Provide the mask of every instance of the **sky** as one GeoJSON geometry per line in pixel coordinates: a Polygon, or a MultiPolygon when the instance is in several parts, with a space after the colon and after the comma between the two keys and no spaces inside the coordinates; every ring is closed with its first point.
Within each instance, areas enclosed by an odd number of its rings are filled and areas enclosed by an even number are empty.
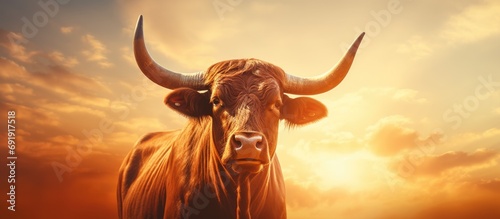
{"type": "MultiPolygon", "coordinates": [[[[347,46],[362,32],[366,34],[348,76],[333,90],[313,97],[326,105],[329,111],[328,117],[307,126],[288,129],[281,124],[277,153],[283,170],[287,192],[288,218],[372,218],[379,219],[402,218],[500,218],[500,49],[500,2],[493,0],[453,0],[433,1],[389,0],[355,1],[213,0],[209,1],[49,0],[27,1],[6,0],[0,3],[0,90],[1,140],[0,159],[7,163],[7,111],[16,112],[16,212],[7,211],[8,203],[4,202],[0,211],[3,218],[117,218],[115,191],[119,166],[138,138],[146,133],[183,128],[187,120],[163,105],[163,99],[170,91],[152,83],[141,73],[134,60],[132,45],[134,27],[139,15],[143,14],[145,36],[148,48],[158,63],[180,72],[193,72],[206,69],[215,62],[237,58],[258,58],[280,66],[288,73],[300,76],[314,76],[326,71],[341,58],[347,46]]],[[[5,166],[0,169],[0,192],[9,193],[8,170],[5,166]]]]}

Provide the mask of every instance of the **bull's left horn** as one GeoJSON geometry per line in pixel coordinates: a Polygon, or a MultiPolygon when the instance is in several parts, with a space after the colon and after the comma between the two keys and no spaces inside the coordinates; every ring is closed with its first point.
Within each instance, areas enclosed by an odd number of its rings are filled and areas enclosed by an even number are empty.
{"type": "Polygon", "coordinates": [[[354,42],[341,60],[331,69],[325,73],[319,76],[306,78],[294,76],[295,75],[286,74],[286,79],[284,83],[284,93],[306,95],[311,95],[323,93],[328,91],[332,89],[338,85],[344,79],[348,72],[354,59],[355,55],[360,44],[363,38],[365,33],[363,32],[354,42]]]}
{"type": "Polygon", "coordinates": [[[142,14],[138,20],[135,33],[134,42],[134,52],[136,61],[139,67],[144,74],[151,80],[157,84],[163,87],[170,89],[175,89],[181,87],[188,87],[197,90],[204,90],[208,89],[208,86],[204,84],[204,76],[203,72],[188,74],[178,73],[165,68],[155,62],[149,54],[145,45],[144,39],[143,28],[143,19],[142,14]]]}

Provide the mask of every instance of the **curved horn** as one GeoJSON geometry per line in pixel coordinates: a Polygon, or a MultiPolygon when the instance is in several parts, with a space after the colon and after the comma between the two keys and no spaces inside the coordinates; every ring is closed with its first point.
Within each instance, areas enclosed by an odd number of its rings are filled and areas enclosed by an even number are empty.
{"type": "Polygon", "coordinates": [[[141,14],[137,23],[134,40],[134,52],[136,61],[138,65],[141,70],[150,80],[163,87],[170,89],[175,89],[181,87],[188,87],[197,90],[205,90],[209,88],[204,83],[204,73],[200,72],[192,74],[184,74],[175,72],[162,67],[153,60],[149,54],[145,45],[144,39],[143,28],[143,17],[141,14]]]}
{"type": "Polygon", "coordinates": [[[292,94],[309,95],[318,94],[326,92],[332,89],[338,85],[344,78],[347,74],[350,68],[353,61],[358,48],[365,34],[364,31],[354,42],[341,60],[335,66],[325,73],[318,76],[305,78],[292,75],[286,73],[286,78],[284,84],[284,92],[292,94]]]}

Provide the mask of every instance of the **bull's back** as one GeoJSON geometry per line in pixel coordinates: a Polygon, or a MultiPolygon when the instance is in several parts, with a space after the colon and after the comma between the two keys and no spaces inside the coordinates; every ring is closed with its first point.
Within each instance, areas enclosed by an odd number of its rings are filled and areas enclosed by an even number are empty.
{"type": "Polygon", "coordinates": [[[163,218],[163,214],[166,194],[165,184],[166,174],[166,166],[168,158],[170,154],[172,142],[178,132],[157,132],[145,135],[140,139],[126,157],[120,168],[117,189],[117,193],[119,217],[124,219],[133,218],[163,218]]]}

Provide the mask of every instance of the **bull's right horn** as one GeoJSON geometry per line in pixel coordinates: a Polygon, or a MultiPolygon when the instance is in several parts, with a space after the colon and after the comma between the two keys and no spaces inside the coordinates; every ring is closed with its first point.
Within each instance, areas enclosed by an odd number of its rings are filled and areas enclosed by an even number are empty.
{"type": "Polygon", "coordinates": [[[170,89],[174,89],[182,87],[188,87],[197,90],[204,90],[208,89],[208,86],[204,84],[204,73],[200,72],[189,74],[178,73],[165,68],[155,62],[149,54],[145,45],[144,39],[143,28],[143,18],[140,14],[137,24],[135,32],[134,43],[134,52],[136,61],[138,65],[141,70],[150,80],[163,87],[170,89]]]}
{"type": "Polygon", "coordinates": [[[286,78],[284,84],[284,92],[286,93],[304,95],[310,95],[323,93],[328,91],[332,89],[338,85],[344,78],[348,72],[354,59],[355,55],[360,44],[365,34],[366,33],[362,33],[354,42],[341,60],[332,68],[328,71],[321,75],[313,77],[298,77],[290,74],[286,74],[286,78]]]}

